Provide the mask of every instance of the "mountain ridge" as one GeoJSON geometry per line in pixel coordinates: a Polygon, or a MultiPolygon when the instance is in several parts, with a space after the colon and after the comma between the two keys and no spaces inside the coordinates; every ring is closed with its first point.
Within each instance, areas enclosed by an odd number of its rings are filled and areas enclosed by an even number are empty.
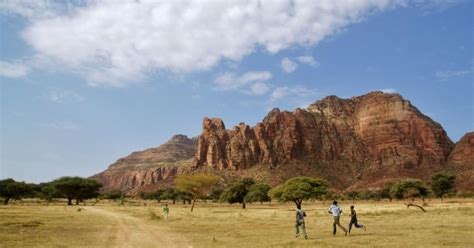
{"type": "Polygon", "coordinates": [[[378,188],[399,178],[412,177],[427,180],[432,173],[444,170],[456,171],[456,167],[461,167],[465,176],[461,176],[460,189],[472,189],[472,173],[474,150],[468,141],[463,141],[456,155],[450,156],[457,146],[449,138],[441,125],[422,113],[401,95],[378,92],[372,92],[364,95],[345,99],[334,96],[328,96],[311,104],[305,109],[299,108],[293,111],[282,111],[273,108],[263,120],[252,127],[242,123],[230,129],[226,129],[224,122],[218,118],[203,118],[203,132],[193,140],[179,136],[181,140],[171,147],[180,151],[172,152],[166,149],[151,148],[153,152],[148,149],[118,160],[105,171],[94,176],[104,183],[104,190],[115,188],[134,192],[152,190],[171,183],[174,177],[181,173],[210,172],[227,176],[250,176],[274,185],[280,183],[290,177],[299,175],[316,176],[329,180],[331,188],[339,190],[378,188]],[[147,170],[143,170],[144,162],[149,165],[147,170]],[[128,168],[116,174],[118,168],[128,168]],[[163,164],[152,164],[156,160],[163,164]],[[183,143],[187,149],[181,150],[183,143]],[[116,179],[126,177],[126,180],[116,179]]]}

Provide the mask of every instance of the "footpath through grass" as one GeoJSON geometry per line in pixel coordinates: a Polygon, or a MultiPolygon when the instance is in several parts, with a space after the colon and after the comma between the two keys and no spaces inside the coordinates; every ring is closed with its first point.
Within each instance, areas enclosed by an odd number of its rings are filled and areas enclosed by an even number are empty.
{"type": "MultiPolygon", "coordinates": [[[[367,226],[367,231],[360,229],[353,229],[352,234],[346,238],[339,229],[336,237],[332,237],[332,218],[327,212],[329,202],[323,203],[319,202],[302,204],[307,214],[306,224],[309,240],[294,238],[294,206],[290,204],[249,204],[245,210],[236,205],[198,203],[193,213],[190,213],[190,205],[169,204],[170,210],[169,220],[165,222],[161,217],[161,204],[154,202],[141,203],[140,205],[120,207],[113,203],[82,207],[52,206],[25,206],[13,205],[0,207],[0,247],[13,246],[89,246],[110,247],[117,246],[140,247],[245,247],[327,247],[335,246],[358,247],[439,247],[443,246],[462,247],[474,247],[474,200],[441,203],[437,200],[429,201],[426,214],[415,208],[408,208],[401,202],[369,202],[355,203],[359,221],[367,226]],[[145,242],[147,238],[154,242],[145,242]]],[[[344,213],[340,223],[347,227],[350,202],[341,202],[344,213]]]]}

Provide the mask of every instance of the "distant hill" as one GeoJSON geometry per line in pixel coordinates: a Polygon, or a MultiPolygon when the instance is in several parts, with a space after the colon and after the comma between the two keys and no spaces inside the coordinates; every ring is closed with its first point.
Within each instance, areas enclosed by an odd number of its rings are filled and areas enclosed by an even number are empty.
{"type": "Polygon", "coordinates": [[[209,172],[222,175],[226,177],[249,176],[275,185],[291,177],[304,175],[320,177],[329,180],[331,188],[339,190],[379,188],[395,180],[406,177],[418,178],[427,180],[431,174],[438,171],[447,170],[454,172],[458,178],[458,188],[473,191],[474,151],[474,133],[469,133],[456,144],[451,141],[442,126],[424,115],[408,101],[404,99],[398,94],[388,94],[380,92],[373,92],[366,95],[344,99],[333,96],[329,96],[312,104],[307,109],[297,109],[292,112],[274,109],[259,123],[254,128],[242,123],[229,130],[225,128],[223,121],[217,118],[204,118],[202,134],[193,140],[179,134],[160,147],[133,153],[111,165],[106,171],[93,176],[104,183],[104,191],[119,189],[133,192],[142,191],[150,191],[171,184],[175,175],[182,173],[209,172]]]}

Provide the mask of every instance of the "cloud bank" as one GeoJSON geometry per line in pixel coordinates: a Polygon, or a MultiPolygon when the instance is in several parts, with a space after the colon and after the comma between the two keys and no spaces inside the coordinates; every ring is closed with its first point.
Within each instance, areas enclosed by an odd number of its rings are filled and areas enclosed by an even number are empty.
{"type": "Polygon", "coordinates": [[[83,75],[91,85],[125,86],[144,77],[150,73],[161,71],[180,73],[209,70],[221,61],[238,61],[259,49],[273,54],[293,46],[312,46],[350,24],[358,21],[375,11],[380,11],[403,3],[403,0],[358,0],[344,1],[322,0],[272,0],[250,1],[239,0],[219,1],[187,1],[183,0],[169,1],[139,0],[117,1],[110,0],[92,1],[73,1],[59,7],[56,1],[28,1],[8,1],[0,5],[1,12],[9,12],[24,16],[30,20],[29,24],[22,33],[22,37],[36,52],[38,57],[51,59],[61,66],[83,75]]]}

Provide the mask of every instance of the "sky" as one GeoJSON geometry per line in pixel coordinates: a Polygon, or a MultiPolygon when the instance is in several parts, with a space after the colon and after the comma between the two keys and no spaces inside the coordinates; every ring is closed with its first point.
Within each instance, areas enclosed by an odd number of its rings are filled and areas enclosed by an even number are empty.
{"type": "Polygon", "coordinates": [[[455,143],[467,132],[474,131],[473,24],[474,1],[344,0],[301,1],[297,0],[226,1],[72,0],[1,0],[0,5],[0,113],[0,177],[38,183],[64,176],[89,176],[102,171],[119,158],[136,151],[158,146],[175,134],[184,134],[192,137],[200,134],[204,116],[222,118],[228,128],[242,122],[255,126],[274,107],[290,111],[331,95],[347,98],[378,90],[390,93],[398,93],[442,126],[455,143]]]}

